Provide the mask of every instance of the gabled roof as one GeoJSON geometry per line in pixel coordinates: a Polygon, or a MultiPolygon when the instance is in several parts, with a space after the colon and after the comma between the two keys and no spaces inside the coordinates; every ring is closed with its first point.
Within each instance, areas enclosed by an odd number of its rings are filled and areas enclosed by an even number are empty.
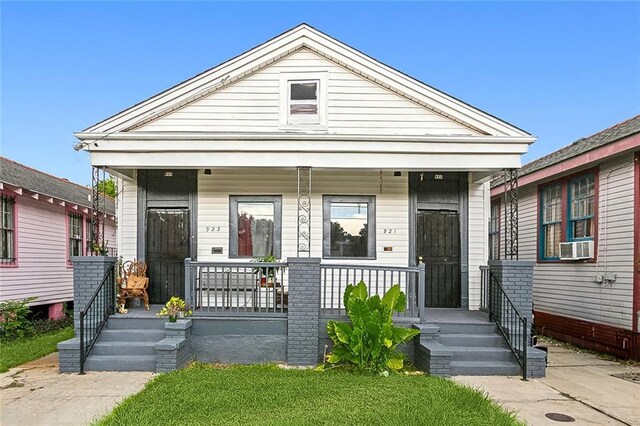
{"type": "MultiPolygon", "coordinates": [[[[91,189],[69,181],[40,171],[8,159],[4,157],[0,157],[0,181],[1,183],[28,190],[32,192],[88,208],[92,208],[91,196],[93,194],[91,189]]],[[[115,204],[113,199],[105,196],[106,200],[105,213],[111,215],[115,215],[115,204]]]]}
{"type": "Polygon", "coordinates": [[[306,24],[302,24],[246,52],[100,122],[86,129],[82,133],[109,134],[131,130],[172,112],[227,86],[301,49],[308,49],[325,58],[355,73],[424,107],[486,135],[523,137],[531,138],[529,144],[534,140],[530,134],[512,125],[402,73],[317,30],[306,24]]]}
{"type": "Polygon", "coordinates": [[[634,117],[587,137],[578,139],[569,145],[564,147],[545,156],[524,165],[519,171],[519,176],[523,176],[545,168],[611,143],[640,132],[640,114],[634,117]]]}

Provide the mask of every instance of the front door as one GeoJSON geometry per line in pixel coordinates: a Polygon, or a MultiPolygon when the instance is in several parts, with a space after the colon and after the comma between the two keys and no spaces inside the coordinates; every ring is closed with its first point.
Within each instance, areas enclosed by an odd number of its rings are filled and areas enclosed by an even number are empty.
{"type": "Polygon", "coordinates": [[[146,254],[146,260],[148,267],[150,303],[159,304],[165,304],[173,295],[184,299],[185,286],[184,281],[184,259],[190,257],[189,209],[176,208],[148,208],[147,213],[146,254]]]}
{"type": "Polygon", "coordinates": [[[419,210],[417,216],[416,254],[426,264],[426,280],[425,303],[427,307],[454,308],[461,306],[460,243],[460,221],[458,212],[442,210],[419,210]]]}

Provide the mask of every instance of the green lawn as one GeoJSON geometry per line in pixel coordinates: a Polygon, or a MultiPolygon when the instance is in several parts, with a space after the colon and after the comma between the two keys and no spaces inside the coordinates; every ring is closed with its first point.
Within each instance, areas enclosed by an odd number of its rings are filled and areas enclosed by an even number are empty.
{"type": "Polygon", "coordinates": [[[67,327],[55,332],[38,335],[34,337],[20,339],[12,341],[4,341],[0,342],[0,373],[5,372],[10,368],[39,358],[56,351],[59,342],[73,338],[74,334],[72,327],[67,327]]]}
{"type": "Polygon", "coordinates": [[[284,370],[274,366],[243,366],[219,367],[202,364],[196,364],[187,369],[158,376],[148,384],[143,391],[125,400],[110,414],[96,424],[101,425],[210,425],[214,424],[235,425],[500,425],[520,425],[513,414],[505,412],[480,393],[447,380],[427,376],[407,375],[392,375],[388,377],[360,375],[342,371],[284,370]]]}

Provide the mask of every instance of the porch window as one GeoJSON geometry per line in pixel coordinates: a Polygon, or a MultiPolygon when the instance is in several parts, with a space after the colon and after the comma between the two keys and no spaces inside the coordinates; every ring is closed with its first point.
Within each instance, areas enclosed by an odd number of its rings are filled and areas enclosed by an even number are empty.
{"type": "Polygon", "coordinates": [[[1,239],[0,244],[0,264],[7,265],[15,264],[15,237],[14,233],[15,229],[15,198],[5,195],[1,195],[0,200],[1,223],[0,224],[1,239]]]}
{"type": "Polygon", "coordinates": [[[593,175],[589,175],[575,179],[570,182],[570,193],[571,200],[569,213],[570,215],[569,220],[570,224],[569,229],[568,241],[587,239],[592,239],[594,235],[594,213],[595,179],[593,175]]]}
{"type": "Polygon", "coordinates": [[[371,196],[323,196],[323,258],[364,258],[371,259],[375,258],[375,197],[371,196]]]}
{"type": "Polygon", "coordinates": [[[498,200],[491,202],[490,218],[489,221],[489,259],[499,259],[500,257],[500,204],[498,200]]]}
{"type": "Polygon", "coordinates": [[[83,244],[83,230],[84,222],[82,214],[70,213],[68,217],[69,247],[68,253],[69,257],[76,256],[80,256],[84,255],[83,244]]]}
{"type": "Polygon", "coordinates": [[[230,257],[260,257],[272,255],[278,258],[280,257],[281,236],[281,196],[230,196],[230,257]]]}
{"type": "Polygon", "coordinates": [[[541,209],[542,221],[541,239],[542,259],[548,259],[559,258],[559,244],[561,240],[562,212],[562,185],[553,185],[542,190],[541,195],[541,209]]]}

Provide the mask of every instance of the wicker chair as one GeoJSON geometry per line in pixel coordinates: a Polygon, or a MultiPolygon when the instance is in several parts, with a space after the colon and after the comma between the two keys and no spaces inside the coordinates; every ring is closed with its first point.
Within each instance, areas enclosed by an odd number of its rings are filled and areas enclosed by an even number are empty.
{"type": "Polygon", "coordinates": [[[123,264],[123,278],[122,276],[119,297],[119,303],[123,306],[127,299],[136,298],[142,298],[146,310],[149,310],[149,299],[148,295],[149,279],[146,275],[147,267],[146,263],[142,261],[137,261],[128,261],[123,264]]]}

